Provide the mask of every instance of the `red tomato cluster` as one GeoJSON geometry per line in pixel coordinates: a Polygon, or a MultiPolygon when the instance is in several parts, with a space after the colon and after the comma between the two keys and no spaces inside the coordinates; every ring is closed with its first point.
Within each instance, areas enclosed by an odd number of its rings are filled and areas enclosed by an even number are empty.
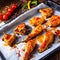
{"type": "Polygon", "coordinates": [[[11,8],[8,8],[7,13],[2,15],[1,13],[0,16],[0,20],[2,20],[6,21],[11,15],[13,11],[17,8],[17,4],[13,4],[11,8]]]}
{"type": "Polygon", "coordinates": [[[1,13],[0,15],[0,19],[2,20],[3,19],[3,15],[1,13]]]}

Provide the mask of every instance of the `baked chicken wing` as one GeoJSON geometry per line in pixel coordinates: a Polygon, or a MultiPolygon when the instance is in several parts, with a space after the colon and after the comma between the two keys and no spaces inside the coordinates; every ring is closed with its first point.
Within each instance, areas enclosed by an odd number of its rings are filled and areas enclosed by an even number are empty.
{"type": "Polygon", "coordinates": [[[15,36],[14,34],[8,34],[4,33],[4,37],[3,35],[2,39],[6,44],[11,46],[14,42],[16,37],[15,36]]]}
{"type": "Polygon", "coordinates": [[[51,44],[53,42],[54,38],[54,36],[52,32],[51,31],[47,31],[46,33],[42,35],[37,37],[36,40],[41,43],[41,45],[38,49],[39,52],[44,52],[42,51],[46,50],[50,43],[51,44]]]}
{"type": "Polygon", "coordinates": [[[46,21],[45,20],[42,16],[41,18],[39,17],[32,17],[29,21],[30,24],[34,26],[36,26],[40,24],[42,24],[46,21]]]}
{"type": "Polygon", "coordinates": [[[35,40],[31,40],[27,42],[24,49],[25,52],[24,55],[21,60],[28,60],[30,54],[33,50],[35,48],[36,44],[35,40]]]}
{"type": "Polygon", "coordinates": [[[28,41],[33,38],[40,34],[42,32],[43,28],[43,26],[39,24],[39,25],[34,28],[28,36],[27,35],[25,39],[24,40],[24,41],[28,41]]]}
{"type": "Polygon", "coordinates": [[[19,34],[24,35],[25,34],[27,29],[26,28],[26,24],[25,23],[21,23],[21,24],[17,26],[14,30],[15,35],[16,34],[19,34]]]}
{"type": "Polygon", "coordinates": [[[54,27],[60,25],[60,16],[56,15],[54,15],[50,18],[51,19],[46,22],[46,26],[50,26],[54,27]]]}
{"type": "Polygon", "coordinates": [[[52,15],[54,12],[52,8],[42,8],[44,9],[40,9],[39,11],[45,19],[51,16],[52,16],[52,15]]]}

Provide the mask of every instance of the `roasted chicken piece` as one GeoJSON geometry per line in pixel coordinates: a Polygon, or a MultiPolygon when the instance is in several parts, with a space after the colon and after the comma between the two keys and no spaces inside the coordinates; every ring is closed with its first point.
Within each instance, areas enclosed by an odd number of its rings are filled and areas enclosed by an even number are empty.
{"type": "Polygon", "coordinates": [[[52,15],[54,12],[52,8],[42,8],[44,9],[40,9],[39,11],[45,19],[51,16],[52,16],[52,15]]]}
{"type": "Polygon", "coordinates": [[[52,43],[54,39],[54,35],[51,31],[47,31],[46,33],[37,37],[36,40],[37,42],[41,43],[41,45],[38,49],[39,52],[44,52],[42,51],[46,50],[50,43],[51,44],[52,43]]]}
{"type": "Polygon", "coordinates": [[[54,15],[46,22],[46,26],[50,26],[55,27],[59,25],[60,25],[60,16],[56,15],[54,15]]]}
{"type": "Polygon", "coordinates": [[[24,51],[25,52],[21,60],[28,60],[30,54],[33,50],[35,48],[36,44],[35,40],[31,40],[27,42],[25,46],[24,51]]]}
{"type": "Polygon", "coordinates": [[[30,24],[34,26],[36,26],[40,24],[42,24],[46,21],[45,20],[42,16],[41,18],[39,17],[32,17],[29,21],[30,24]]]}
{"type": "Polygon", "coordinates": [[[43,26],[39,24],[39,25],[34,28],[31,32],[25,39],[24,41],[28,41],[33,38],[40,34],[42,32],[43,28],[43,26]]]}
{"type": "Polygon", "coordinates": [[[14,30],[15,35],[16,34],[19,34],[24,35],[25,34],[27,29],[26,28],[26,24],[25,23],[21,23],[21,24],[17,26],[14,30]]]}
{"type": "Polygon", "coordinates": [[[56,30],[55,34],[56,32],[56,36],[59,36],[60,38],[60,30],[56,30]]]}
{"type": "Polygon", "coordinates": [[[4,33],[4,37],[3,35],[2,40],[7,44],[5,45],[10,45],[10,46],[14,43],[15,39],[16,38],[14,34],[8,34],[4,33]]]}

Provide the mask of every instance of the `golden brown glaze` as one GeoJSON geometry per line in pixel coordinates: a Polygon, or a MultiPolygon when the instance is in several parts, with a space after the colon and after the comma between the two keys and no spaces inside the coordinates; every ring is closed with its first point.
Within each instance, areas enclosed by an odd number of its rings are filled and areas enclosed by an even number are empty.
{"type": "Polygon", "coordinates": [[[16,37],[15,36],[14,34],[8,34],[4,33],[4,37],[3,35],[2,39],[6,44],[11,46],[14,42],[16,37]]]}
{"type": "Polygon", "coordinates": [[[44,52],[42,51],[46,50],[50,43],[51,44],[53,42],[54,38],[54,36],[52,32],[51,31],[47,31],[46,33],[37,37],[36,40],[41,43],[41,45],[38,49],[39,52],[44,52]]]}
{"type": "Polygon", "coordinates": [[[26,24],[25,23],[21,23],[21,24],[17,26],[14,30],[15,35],[16,34],[19,34],[24,35],[26,32],[26,24]]]}
{"type": "Polygon", "coordinates": [[[60,25],[60,16],[56,15],[54,15],[46,22],[46,26],[50,26],[55,27],[59,25],[60,25]]]}
{"type": "Polygon", "coordinates": [[[52,8],[42,8],[44,9],[40,9],[39,11],[45,19],[53,15],[54,11],[53,12],[52,8]]]}
{"type": "Polygon", "coordinates": [[[34,26],[36,26],[40,24],[42,24],[46,21],[45,20],[42,16],[41,18],[39,17],[32,17],[29,21],[30,24],[34,26]]]}

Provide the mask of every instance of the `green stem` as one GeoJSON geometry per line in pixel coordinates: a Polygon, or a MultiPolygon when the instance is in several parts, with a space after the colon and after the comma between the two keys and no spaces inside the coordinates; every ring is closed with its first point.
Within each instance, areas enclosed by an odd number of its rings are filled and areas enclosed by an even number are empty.
{"type": "Polygon", "coordinates": [[[31,4],[36,5],[37,5],[37,1],[35,0],[36,1],[32,1],[31,4]]]}

